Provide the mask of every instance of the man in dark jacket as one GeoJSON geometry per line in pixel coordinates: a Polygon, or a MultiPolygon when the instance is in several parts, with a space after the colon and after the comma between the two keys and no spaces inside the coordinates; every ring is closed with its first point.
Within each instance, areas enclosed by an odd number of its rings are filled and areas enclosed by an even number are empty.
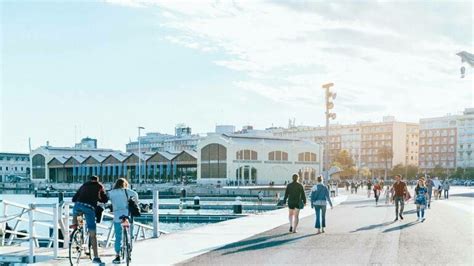
{"type": "Polygon", "coordinates": [[[292,178],[293,182],[287,185],[284,198],[284,203],[288,200],[289,216],[290,227],[289,231],[295,233],[297,232],[297,227],[299,220],[299,212],[306,204],[306,198],[303,187],[298,181],[299,176],[297,174],[293,174],[292,178]]]}
{"type": "Polygon", "coordinates": [[[102,263],[99,257],[98,252],[96,233],[96,224],[95,211],[98,202],[106,203],[108,200],[108,198],[103,185],[99,182],[99,178],[96,176],[91,176],[90,181],[88,181],[82,185],[73,197],[72,200],[75,204],[73,210],[73,226],[77,226],[77,216],[81,213],[85,216],[86,224],[88,230],[93,251],[94,255],[93,263],[102,263]]]}

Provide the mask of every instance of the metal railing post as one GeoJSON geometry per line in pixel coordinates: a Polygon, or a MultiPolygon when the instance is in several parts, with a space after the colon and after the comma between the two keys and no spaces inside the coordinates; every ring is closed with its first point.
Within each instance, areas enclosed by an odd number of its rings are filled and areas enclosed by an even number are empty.
{"type": "Polygon", "coordinates": [[[34,231],[34,204],[30,203],[29,205],[29,209],[30,209],[28,213],[29,219],[29,263],[34,263],[34,253],[35,249],[34,231]]]}
{"type": "Polygon", "coordinates": [[[58,239],[58,226],[59,220],[58,211],[58,203],[54,203],[53,206],[53,242],[54,246],[53,251],[53,257],[56,259],[58,255],[59,242],[58,239]]]}
{"type": "Polygon", "coordinates": [[[66,249],[70,248],[69,247],[69,236],[70,238],[69,231],[69,225],[70,227],[69,220],[69,204],[67,203],[63,203],[64,209],[64,224],[63,239],[64,239],[63,246],[66,249]]]}
{"type": "Polygon", "coordinates": [[[153,238],[158,238],[159,234],[159,192],[158,190],[154,190],[153,193],[153,238]]]}

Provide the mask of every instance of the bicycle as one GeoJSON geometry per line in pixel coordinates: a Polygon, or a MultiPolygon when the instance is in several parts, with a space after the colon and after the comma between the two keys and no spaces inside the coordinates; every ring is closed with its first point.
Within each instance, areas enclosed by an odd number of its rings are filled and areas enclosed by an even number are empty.
{"type": "Polygon", "coordinates": [[[79,213],[77,217],[77,225],[70,226],[74,229],[70,236],[69,249],[69,259],[70,265],[79,265],[80,260],[83,254],[87,256],[90,259],[92,259],[91,246],[89,239],[89,235],[84,226],[84,221],[83,214],[79,213]]]}
{"type": "Polygon", "coordinates": [[[129,230],[130,226],[129,217],[125,215],[120,216],[122,231],[122,237],[121,241],[122,241],[121,253],[121,257],[126,260],[126,265],[128,266],[131,260],[131,256],[132,248],[131,238],[129,236],[129,230]]]}

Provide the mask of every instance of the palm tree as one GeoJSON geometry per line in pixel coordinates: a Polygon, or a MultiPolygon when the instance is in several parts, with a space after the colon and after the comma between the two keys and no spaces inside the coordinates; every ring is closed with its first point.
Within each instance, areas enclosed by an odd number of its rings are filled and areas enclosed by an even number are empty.
{"type": "Polygon", "coordinates": [[[387,146],[384,146],[378,150],[378,157],[383,160],[384,160],[385,164],[384,180],[388,179],[387,178],[388,168],[388,164],[389,160],[392,160],[393,156],[393,151],[391,147],[387,146]]]}

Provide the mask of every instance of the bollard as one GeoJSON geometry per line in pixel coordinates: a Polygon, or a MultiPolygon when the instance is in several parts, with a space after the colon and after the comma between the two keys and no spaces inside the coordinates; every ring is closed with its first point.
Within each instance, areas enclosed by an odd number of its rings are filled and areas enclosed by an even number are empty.
{"type": "Polygon", "coordinates": [[[34,195],[36,199],[38,195],[38,188],[35,188],[34,191],[34,195]]]}
{"type": "Polygon", "coordinates": [[[62,191],[58,193],[58,201],[59,203],[63,203],[64,201],[64,194],[66,194],[62,191]]]}
{"type": "Polygon", "coordinates": [[[235,202],[233,208],[234,214],[242,214],[242,206],[241,197],[239,196],[237,196],[235,200],[235,202]]]}
{"type": "Polygon", "coordinates": [[[195,196],[194,199],[194,207],[193,205],[194,210],[199,210],[200,208],[200,198],[199,196],[195,196]]]}

